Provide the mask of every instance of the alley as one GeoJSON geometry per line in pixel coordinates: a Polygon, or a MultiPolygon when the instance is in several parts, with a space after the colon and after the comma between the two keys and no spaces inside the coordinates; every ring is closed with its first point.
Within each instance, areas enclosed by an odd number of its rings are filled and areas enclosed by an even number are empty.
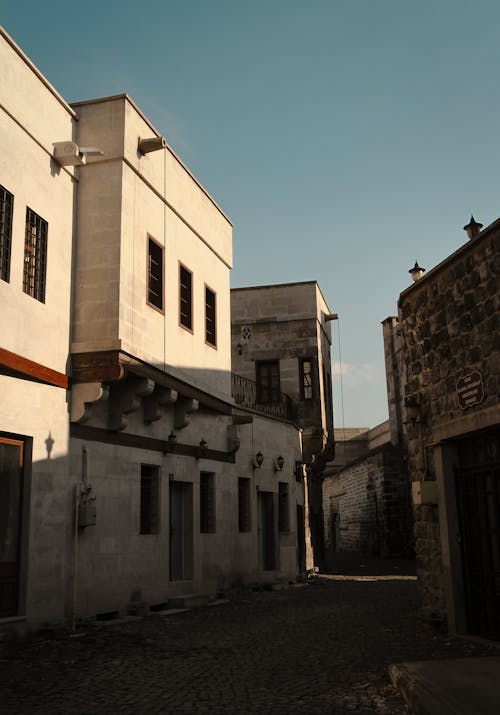
{"type": "Polygon", "coordinates": [[[162,617],[157,615],[119,625],[91,626],[77,637],[54,633],[22,641],[4,643],[0,650],[1,665],[0,708],[1,713],[102,714],[197,713],[359,713],[404,714],[405,707],[388,683],[387,665],[399,661],[480,655],[486,648],[460,639],[453,639],[424,627],[418,622],[416,581],[410,576],[392,574],[386,576],[323,576],[306,585],[274,591],[244,591],[230,596],[227,603],[162,617]]]}

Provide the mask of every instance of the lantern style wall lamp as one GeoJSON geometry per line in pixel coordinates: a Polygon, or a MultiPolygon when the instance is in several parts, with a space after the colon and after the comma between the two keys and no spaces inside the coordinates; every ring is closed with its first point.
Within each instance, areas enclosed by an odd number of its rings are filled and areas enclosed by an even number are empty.
{"type": "Polygon", "coordinates": [[[176,445],[177,443],[177,438],[174,432],[172,430],[166,441],[164,450],[164,454],[171,453],[173,453],[176,445]]]}
{"type": "Polygon", "coordinates": [[[258,451],[256,455],[255,456],[254,463],[254,467],[258,468],[260,469],[263,463],[264,459],[264,457],[261,451],[258,451]]]}
{"type": "Polygon", "coordinates": [[[280,455],[276,458],[275,462],[274,471],[277,472],[281,472],[283,469],[284,463],[284,459],[282,455],[280,455]]]}
{"type": "Polygon", "coordinates": [[[426,269],[422,267],[420,267],[417,261],[415,261],[415,265],[408,271],[412,277],[413,281],[416,282],[421,279],[426,269]]]}
{"type": "Polygon", "coordinates": [[[198,458],[205,457],[208,451],[208,444],[207,442],[203,437],[199,444],[199,447],[198,458]]]}
{"type": "Polygon", "coordinates": [[[407,422],[411,422],[413,424],[419,423],[420,424],[425,424],[426,422],[425,418],[422,417],[422,410],[421,405],[415,394],[405,398],[405,403],[407,422]]]}

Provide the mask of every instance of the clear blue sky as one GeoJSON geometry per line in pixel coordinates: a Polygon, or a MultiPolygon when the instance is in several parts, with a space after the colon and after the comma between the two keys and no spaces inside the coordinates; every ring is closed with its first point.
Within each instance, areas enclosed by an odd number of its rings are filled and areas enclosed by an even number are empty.
{"type": "MultiPolygon", "coordinates": [[[[486,226],[499,216],[500,150],[500,2],[493,0],[161,0],[17,1],[0,3],[0,22],[68,102],[128,91],[234,222],[233,287],[317,279],[332,309],[340,315],[345,426],[373,426],[387,417],[381,320],[396,313],[397,295],[412,282],[407,271],[417,259],[427,270],[467,240],[462,228],[471,213],[486,226]]],[[[336,426],[342,426],[339,381],[334,379],[336,426]]],[[[333,323],[336,371],[339,359],[337,325],[333,323]]]]}

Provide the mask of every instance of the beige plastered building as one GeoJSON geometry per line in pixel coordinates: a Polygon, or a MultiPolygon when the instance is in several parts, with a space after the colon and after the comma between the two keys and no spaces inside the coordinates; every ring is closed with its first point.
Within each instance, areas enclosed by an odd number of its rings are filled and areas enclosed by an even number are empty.
{"type": "Polygon", "coordinates": [[[232,262],[232,223],[127,94],[68,105],[5,32],[0,31],[0,138],[1,244],[0,305],[0,628],[59,622],[76,624],[83,619],[148,612],[181,603],[199,602],[236,586],[260,581],[294,580],[304,568],[304,483],[302,477],[302,433],[293,418],[235,404],[232,371],[229,279],[232,262]]]}

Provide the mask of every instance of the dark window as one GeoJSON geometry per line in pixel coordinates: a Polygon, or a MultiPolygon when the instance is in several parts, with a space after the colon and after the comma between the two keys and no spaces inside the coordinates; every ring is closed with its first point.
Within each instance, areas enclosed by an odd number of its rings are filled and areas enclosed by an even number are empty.
{"type": "Polygon", "coordinates": [[[308,400],[313,398],[313,386],[312,381],[313,377],[312,370],[312,360],[308,358],[300,359],[300,392],[302,400],[308,400]]]}
{"type": "Polygon", "coordinates": [[[209,288],[205,285],[205,318],[206,342],[215,347],[216,345],[216,294],[209,288]]]}
{"type": "Polygon", "coordinates": [[[250,478],[238,478],[238,504],[239,526],[239,532],[247,532],[251,531],[251,518],[250,495],[250,478]]]}
{"type": "Polygon", "coordinates": [[[276,402],[280,402],[280,384],[279,361],[269,361],[267,362],[256,362],[256,369],[257,397],[257,403],[276,402]]]}
{"type": "Polygon", "coordinates": [[[140,498],[140,534],[155,534],[159,532],[160,480],[160,470],[159,466],[141,464],[141,471],[140,498]]]}
{"type": "Polygon", "coordinates": [[[0,278],[8,283],[10,276],[10,261],[11,251],[12,229],[12,221],[14,197],[4,187],[0,186],[0,278]]]}
{"type": "Polygon", "coordinates": [[[284,532],[289,531],[290,526],[289,523],[289,502],[288,483],[284,482],[279,482],[279,531],[284,532]]]}
{"type": "Polygon", "coordinates": [[[45,302],[46,263],[47,247],[47,239],[48,223],[29,208],[27,208],[26,215],[26,225],[23,280],[23,289],[25,293],[42,302],[45,302]]]}
{"type": "Polygon", "coordinates": [[[192,273],[182,265],[180,267],[180,317],[179,315],[180,324],[190,330],[192,330],[192,273]]]}
{"type": "Polygon", "coordinates": [[[159,310],[163,312],[163,248],[149,236],[148,243],[147,287],[147,302],[159,310]]]}
{"type": "Polygon", "coordinates": [[[205,472],[200,472],[200,533],[215,533],[215,481],[214,474],[205,472]]]}

